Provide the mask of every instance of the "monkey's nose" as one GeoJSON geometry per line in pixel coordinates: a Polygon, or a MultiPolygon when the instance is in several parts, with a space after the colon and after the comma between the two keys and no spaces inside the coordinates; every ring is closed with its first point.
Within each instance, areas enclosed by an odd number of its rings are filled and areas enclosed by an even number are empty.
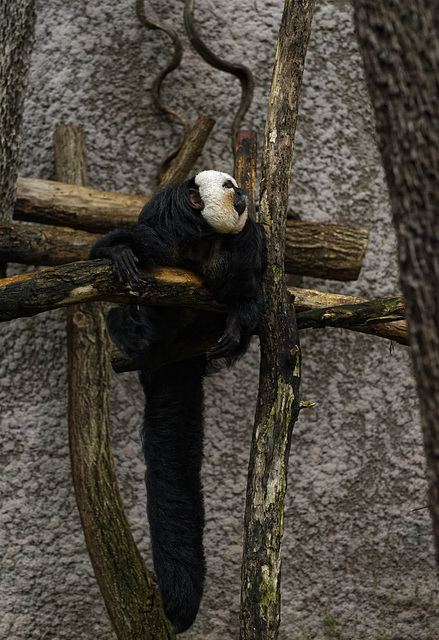
{"type": "Polygon", "coordinates": [[[241,198],[235,202],[234,207],[237,213],[240,215],[245,212],[246,206],[246,201],[244,197],[241,198]]]}

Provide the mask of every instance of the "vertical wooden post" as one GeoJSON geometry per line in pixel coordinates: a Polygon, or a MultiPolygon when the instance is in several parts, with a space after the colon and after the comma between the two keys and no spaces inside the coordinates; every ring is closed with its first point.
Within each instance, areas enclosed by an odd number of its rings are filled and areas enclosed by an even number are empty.
{"type": "Polygon", "coordinates": [[[300,90],[314,6],[314,0],[286,0],[280,29],[274,66],[264,143],[260,199],[259,220],[264,226],[267,238],[268,267],[264,283],[265,311],[260,323],[261,359],[259,391],[249,465],[245,522],[241,601],[241,640],[273,640],[277,638],[280,620],[280,584],[284,502],[292,431],[300,409],[299,389],[301,358],[294,307],[289,304],[284,279],[284,257],[287,209],[294,137],[296,128],[300,90]]]}
{"type": "MultiPolygon", "coordinates": [[[[106,305],[101,303],[73,305],[67,312],[67,327],[69,382],[69,434],[73,481],[86,543],[97,580],[118,640],[152,640],[173,638],[174,634],[162,610],[160,596],[152,574],[148,572],[133,539],[120,496],[111,449],[109,422],[109,402],[111,378],[111,345],[105,328],[106,305]]],[[[64,182],[84,185],[88,182],[87,174],[84,131],[76,127],[60,127],[55,133],[56,179],[64,182]]]]}
{"type": "Polygon", "coordinates": [[[257,219],[256,210],[256,191],[257,169],[257,135],[255,131],[247,130],[239,130],[236,137],[235,161],[234,176],[237,181],[239,186],[245,191],[247,198],[247,202],[249,217],[255,220],[257,219]]]}

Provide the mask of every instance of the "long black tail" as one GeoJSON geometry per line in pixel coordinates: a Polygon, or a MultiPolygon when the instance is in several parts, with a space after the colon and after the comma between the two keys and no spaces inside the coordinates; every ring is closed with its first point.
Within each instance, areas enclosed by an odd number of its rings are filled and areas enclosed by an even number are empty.
{"type": "Polygon", "coordinates": [[[150,528],[154,566],[163,602],[165,613],[174,626],[176,633],[184,632],[192,623],[197,615],[203,591],[205,568],[203,545],[204,509],[200,475],[203,451],[203,381],[206,365],[204,356],[142,372],[141,378],[146,398],[145,418],[143,428],[143,444],[146,463],[147,510],[150,528]]]}

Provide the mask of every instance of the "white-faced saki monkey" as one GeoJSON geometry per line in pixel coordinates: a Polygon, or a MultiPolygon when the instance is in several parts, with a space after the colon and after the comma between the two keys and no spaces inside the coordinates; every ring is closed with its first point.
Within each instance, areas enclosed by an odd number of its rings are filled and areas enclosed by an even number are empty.
{"type": "Polygon", "coordinates": [[[145,205],[135,226],[128,229],[117,229],[100,238],[91,252],[91,258],[111,258],[121,282],[135,289],[138,282],[138,270],[164,266],[184,268],[198,274],[217,301],[227,306],[227,314],[221,314],[179,307],[124,305],[111,310],[106,321],[113,343],[138,363],[146,400],[142,436],[146,467],[147,510],[150,528],[154,565],[166,615],[174,625],[176,633],[184,632],[195,620],[202,595],[205,572],[203,545],[204,509],[200,475],[203,449],[203,379],[218,358],[229,365],[244,353],[250,343],[250,336],[257,326],[263,309],[262,280],[266,264],[265,236],[262,227],[248,217],[245,196],[232,176],[209,169],[178,185],[164,188],[145,205]],[[204,328],[216,326],[222,336],[209,353],[169,364],[165,356],[172,344],[201,336],[204,328]]]}

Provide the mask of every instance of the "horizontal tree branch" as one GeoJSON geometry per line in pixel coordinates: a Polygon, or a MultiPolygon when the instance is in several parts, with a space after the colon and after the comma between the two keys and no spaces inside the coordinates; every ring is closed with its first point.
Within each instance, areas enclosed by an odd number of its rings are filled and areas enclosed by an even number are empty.
{"type": "Polygon", "coordinates": [[[14,223],[7,226],[0,226],[0,260],[7,262],[13,262],[43,266],[54,266],[87,259],[90,253],[91,248],[100,236],[81,230],[76,230],[70,227],[56,227],[43,225],[20,223],[14,223]]]}
{"type": "MultiPolygon", "coordinates": [[[[151,273],[142,273],[139,292],[122,286],[115,277],[114,268],[108,260],[93,260],[73,263],[0,280],[0,322],[20,317],[31,316],[53,309],[67,306],[79,302],[106,301],[118,303],[129,303],[157,305],[173,305],[188,306],[218,312],[225,310],[202,285],[200,279],[192,273],[178,269],[158,269],[151,273]]],[[[365,299],[290,287],[289,292],[294,298],[299,327],[338,326],[394,340],[402,344],[407,344],[407,330],[405,321],[388,321],[398,316],[402,318],[403,310],[402,304],[395,305],[394,297],[386,301],[370,302],[365,299]],[[369,314],[361,316],[361,322],[350,319],[365,311],[369,314]],[[325,309],[315,314],[302,315],[303,312],[325,309]],[[352,305],[365,305],[360,309],[351,309],[352,305]],[[344,309],[340,309],[340,305],[349,305],[344,309]]],[[[219,335],[206,336],[207,349],[215,343],[219,335]]]]}
{"type": "Polygon", "coordinates": [[[116,192],[109,192],[87,187],[52,181],[19,177],[17,181],[17,196],[14,213],[14,218],[18,220],[60,226],[66,226],[91,232],[103,234],[115,227],[133,224],[137,221],[140,211],[150,198],[138,195],[129,195],[116,192]]]}
{"type": "Polygon", "coordinates": [[[201,284],[200,279],[193,274],[179,269],[156,269],[153,274],[144,273],[141,278],[140,291],[135,291],[122,286],[117,280],[113,266],[109,260],[95,260],[72,263],[58,267],[49,267],[39,271],[0,280],[0,321],[21,317],[32,316],[53,309],[63,307],[81,302],[102,301],[159,305],[182,305],[219,311],[224,309],[201,284]]]}
{"type": "MultiPolygon", "coordinates": [[[[0,231],[0,258],[5,261],[39,265],[61,265],[61,255],[66,254],[71,261],[85,259],[97,237],[91,234],[88,240],[84,231],[104,233],[115,227],[132,224],[136,222],[141,209],[149,198],[95,190],[57,182],[19,178],[17,188],[16,219],[38,223],[62,225],[82,230],[77,237],[62,228],[44,231],[44,227],[38,226],[31,230],[25,225],[15,224],[11,227],[3,227],[0,231]],[[76,253],[69,243],[73,243],[76,253]]],[[[288,273],[345,281],[358,279],[368,242],[368,230],[343,225],[325,224],[288,220],[286,240],[285,267],[288,273]]]]}
{"type": "MultiPolygon", "coordinates": [[[[358,298],[289,287],[289,293],[294,300],[297,314],[297,324],[299,329],[333,327],[342,328],[388,338],[407,346],[407,326],[403,319],[404,313],[404,302],[402,296],[371,301],[355,302],[358,298]],[[330,299],[331,305],[326,307],[330,299]]],[[[222,334],[220,329],[212,328],[200,336],[192,337],[181,342],[177,342],[168,349],[164,363],[175,362],[206,353],[215,345],[222,334]]],[[[115,372],[119,373],[136,370],[138,366],[126,354],[116,349],[112,355],[112,367],[115,372]]]]}
{"type": "Polygon", "coordinates": [[[319,328],[325,326],[336,327],[390,338],[407,345],[407,332],[405,326],[405,335],[401,336],[392,331],[390,336],[383,334],[379,323],[383,323],[385,334],[391,328],[393,320],[403,322],[405,311],[404,301],[402,295],[397,297],[332,306],[324,308],[311,309],[298,314],[297,319],[299,329],[312,328],[319,328]]]}
{"type": "Polygon", "coordinates": [[[286,228],[285,261],[285,271],[292,274],[344,281],[356,280],[360,273],[368,243],[369,232],[365,229],[338,224],[328,224],[288,220],[286,228]]]}
{"type": "MultiPolygon", "coordinates": [[[[336,326],[389,339],[404,345],[408,345],[407,322],[402,319],[396,320],[389,317],[393,313],[392,305],[394,300],[403,300],[403,297],[378,299],[374,302],[364,298],[289,287],[289,292],[293,296],[298,319],[299,328],[303,329],[312,326],[310,319],[305,313],[317,310],[323,312],[319,323],[314,324],[315,328],[327,326],[336,326]],[[366,305],[377,303],[377,305],[382,303],[386,304],[389,300],[389,307],[383,311],[382,307],[375,306],[377,317],[373,318],[374,308],[370,309],[371,314],[363,323],[356,326],[347,326],[344,315],[348,316],[352,312],[351,307],[366,305]],[[339,314],[339,321],[337,324],[332,318],[334,309],[334,315],[339,314]]],[[[399,312],[404,316],[404,308],[402,307],[399,312]]]]}

